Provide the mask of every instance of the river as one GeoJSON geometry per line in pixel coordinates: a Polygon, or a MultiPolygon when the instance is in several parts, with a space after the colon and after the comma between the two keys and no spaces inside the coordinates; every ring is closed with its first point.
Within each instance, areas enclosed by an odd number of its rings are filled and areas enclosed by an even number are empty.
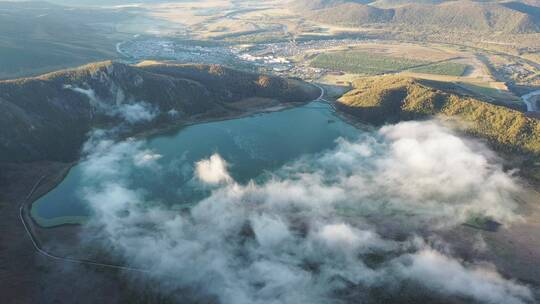
{"type": "Polygon", "coordinates": [[[531,92],[521,97],[527,106],[527,111],[530,112],[535,112],[539,110],[538,107],[538,101],[540,98],[540,90],[536,90],[536,91],[531,92]]]}

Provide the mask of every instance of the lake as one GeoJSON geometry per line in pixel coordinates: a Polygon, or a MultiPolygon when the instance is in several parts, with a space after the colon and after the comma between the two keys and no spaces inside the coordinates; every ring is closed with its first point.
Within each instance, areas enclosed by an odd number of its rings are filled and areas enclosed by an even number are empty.
{"type": "MultiPolygon", "coordinates": [[[[154,136],[143,140],[141,149],[160,156],[156,161],[161,169],[152,171],[127,161],[124,166],[128,166],[130,187],[144,189],[153,199],[172,205],[188,207],[208,195],[211,190],[194,183],[194,163],[217,153],[230,164],[229,172],[236,181],[244,183],[261,178],[266,174],[304,155],[318,153],[335,147],[337,138],[355,139],[359,134],[359,130],[339,118],[328,104],[321,102],[313,102],[303,106],[276,112],[264,113],[242,118],[192,125],[171,133],[154,136]]],[[[31,215],[39,225],[45,227],[52,227],[65,224],[81,224],[92,214],[82,197],[83,193],[89,182],[83,175],[82,169],[85,160],[72,168],[64,180],[54,189],[32,204],[31,215]]]]}

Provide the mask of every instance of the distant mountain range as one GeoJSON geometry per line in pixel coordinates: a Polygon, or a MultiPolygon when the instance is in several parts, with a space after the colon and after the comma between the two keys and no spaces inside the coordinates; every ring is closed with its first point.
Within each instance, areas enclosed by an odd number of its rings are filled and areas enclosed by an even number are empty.
{"type": "Polygon", "coordinates": [[[540,8],[537,1],[515,1],[511,2],[489,1],[476,2],[463,0],[455,1],[431,0],[380,0],[375,2],[358,0],[317,0],[313,1],[303,0],[295,4],[307,18],[324,23],[348,26],[365,26],[375,24],[381,24],[399,27],[410,30],[450,30],[516,33],[536,32],[540,30],[540,8]]]}
{"type": "Polygon", "coordinates": [[[105,129],[124,124],[136,130],[139,124],[141,132],[152,128],[195,121],[199,119],[218,118],[241,113],[247,110],[263,106],[271,101],[278,102],[301,102],[315,99],[320,94],[319,90],[298,80],[286,79],[242,72],[215,65],[190,65],[150,64],[134,66],[110,62],[101,62],[74,69],[61,71],[30,78],[0,81],[0,161],[30,161],[43,160],[72,161],[78,158],[81,146],[88,137],[88,132],[97,127],[105,129]]]}

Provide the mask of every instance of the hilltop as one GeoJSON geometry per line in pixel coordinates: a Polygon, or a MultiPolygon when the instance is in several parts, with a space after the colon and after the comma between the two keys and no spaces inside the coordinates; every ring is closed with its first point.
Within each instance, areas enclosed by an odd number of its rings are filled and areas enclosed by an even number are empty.
{"type": "Polygon", "coordinates": [[[399,121],[437,117],[447,121],[452,121],[458,127],[466,133],[486,139],[495,147],[504,151],[515,151],[528,154],[540,155],[540,125],[539,120],[525,116],[522,112],[482,101],[474,98],[453,93],[449,85],[436,82],[396,76],[381,76],[361,79],[354,82],[354,89],[340,98],[338,104],[340,109],[364,121],[377,124],[394,123],[399,121]]]}
{"type": "Polygon", "coordinates": [[[350,2],[314,10],[307,12],[307,18],[324,23],[348,26],[358,26],[370,24],[387,23],[392,22],[394,15],[393,10],[376,8],[363,4],[354,2],[350,2]]]}
{"type": "Polygon", "coordinates": [[[96,127],[108,129],[122,123],[130,124],[133,129],[144,131],[150,128],[236,114],[282,102],[304,102],[317,98],[319,90],[300,81],[242,72],[216,65],[182,65],[157,63],[134,66],[107,61],[83,66],[75,69],[64,70],[30,78],[0,81],[0,161],[32,161],[41,160],[72,161],[78,158],[80,147],[87,138],[88,132],[96,127]]]}
{"type": "Polygon", "coordinates": [[[318,5],[308,4],[304,2],[297,4],[299,8],[303,8],[304,14],[310,19],[324,23],[348,26],[387,25],[412,30],[446,30],[492,32],[515,33],[527,33],[540,31],[540,15],[539,8],[522,2],[498,2],[494,1],[478,2],[465,0],[451,1],[393,1],[375,2],[368,5],[363,1],[318,1],[318,5]]]}

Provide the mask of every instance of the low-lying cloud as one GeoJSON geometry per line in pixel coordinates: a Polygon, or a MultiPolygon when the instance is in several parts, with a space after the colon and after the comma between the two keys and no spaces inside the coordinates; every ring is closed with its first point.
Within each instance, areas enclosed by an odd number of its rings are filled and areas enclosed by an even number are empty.
{"type": "Polygon", "coordinates": [[[86,89],[69,85],[65,85],[64,88],[81,94],[87,97],[91,105],[99,112],[111,117],[117,117],[129,124],[133,124],[149,122],[153,120],[158,116],[160,112],[158,108],[144,101],[133,102],[128,102],[125,100],[125,96],[122,90],[113,86],[115,93],[113,94],[115,97],[111,103],[106,103],[96,96],[94,89],[86,89]]]}
{"type": "Polygon", "coordinates": [[[228,164],[221,156],[217,154],[213,154],[209,159],[202,160],[196,163],[195,172],[199,180],[207,184],[215,185],[232,181],[232,179],[227,170],[228,164]]]}
{"type": "Polygon", "coordinates": [[[121,118],[127,122],[131,124],[149,122],[153,120],[159,115],[159,110],[150,104],[146,102],[138,102],[136,103],[130,103],[118,105],[112,109],[112,115],[117,116],[121,118]]]}
{"type": "Polygon", "coordinates": [[[193,165],[193,174],[202,185],[214,185],[212,193],[185,213],[155,201],[146,189],[133,189],[129,185],[126,162],[141,165],[141,155],[159,155],[153,151],[147,151],[141,141],[115,143],[102,140],[88,145],[89,157],[82,165],[84,178],[94,181],[82,193],[95,214],[89,224],[101,227],[106,246],[125,258],[129,264],[154,270],[153,279],[163,282],[164,292],[174,294],[177,289],[191,288],[205,298],[217,299],[219,303],[374,303],[373,290],[383,290],[387,299],[398,300],[410,282],[430,291],[430,296],[436,298],[457,297],[480,303],[532,303],[531,291],[526,287],[503,277],[491,266],[466,263],[450,255],[424,239],[419,231],[449,229],[476,215],[488,216],[505,224],[518,220],[511,194],[520,190],[513,177],[504,171],[485,147],[464,140],[434,122],[409,122],[386,127],[377,132],[365,134],[356,141],[339,140],[335,149],[299,159],[268,175],[260,182],[236,183],[224,159],[216,154],[193,165]],[[379,231],[387,223],[397,223],[405,238],[397,239],[379,231]]]}
{"type": "Polygon", "coordinates": [[[432,289],[448,295],[459,294],[470,297],[479,302],[516,304],[523,303],[523,299],[530,299],[531,294],[529,289],[514,282],[503,279],[495,270],[484,267],[475,267],[467,268],[460,264],[458,260],[451,258],[431,249],[424,249],[416,253],[402,257],[403,264],[397,267],[399,275],[415,280],[432,289]]]}

